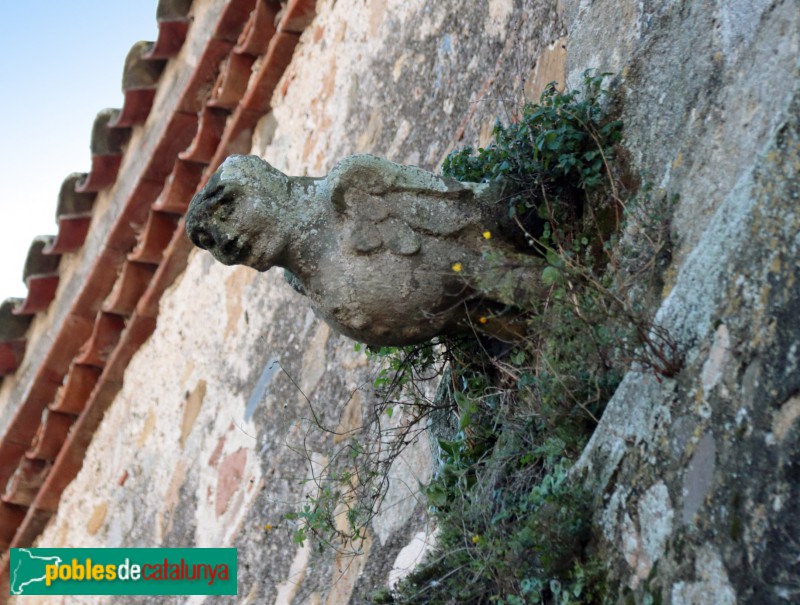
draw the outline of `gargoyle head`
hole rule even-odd
[[[263,272],[280,262],[288,241],[290,225],[285,225],[283,218],[289,195],[288,177],[256,156],[233,155],[227,158],[202,190],[195,195],[190,204],[186,217],[186,233],[195,245],[212,253],[215,258],[226,265],[243,264]]]

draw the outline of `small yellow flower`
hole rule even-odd
[[[458,273],[462,271],[463,267],[462,263],[458,262],[456,262],[451,267],[453,271]]]
[[[491,239],[492,235],[490,231],[487,230],[483,232],[483,238],[487,240],[490,239]]]
[[[479,319],[479,323],[483,324],[487,324],[489,320],[488,319],[487,317],[483,316],[482,315]]]
[[[472,542],[473,544],[477,544],[480,540],[480,536],[476,534],[472,536]]]
[[[264,531],[267,532],[271,531],[273,529],[273,525],[269,524],[265,524],[267,525],[264,525]]]

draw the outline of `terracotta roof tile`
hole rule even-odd
[[[53,514],[53,512],[49,511],[30,508],[27,512],[25,519],[18,529],[14,540],[20,543],[32,544],[34,539],[43,531]]]
[[[120,269],[127,255],[136,244],[138,240],[139,233],[146,223],[150,208],[157,199],[163,188],[163,179],[155,180],[142,178],[128,197],[124,210],[112,228],[108,242],[107,252],[109,256],[109,263]],[[158,166],[158,171],[164,168]]]
[[[55,339],[47,357],[42,364],[42,376],[45,371],[49,374],[64,376],[70,367],[73,358],[76,354],[80,344],[86,341],[91,334],[95,319],[89,319],[86,314],[96,315],[92,305],[87,305],[83,308],[74,309],[64,320],[61,328]]]
[[[159,0],[156,13],[156,18],[159,23],[180,20],[188,20],[188,14],[192,4],[192,0]]]
[[[159,198],[153,206],[153,210],[182,215],[187,209],[192,197],[198,188],[202,175],[204,164],[177,159],[173,172],[170,176]]]
[[[170,21],[159,21],[159,37],[150,51],[147,58],[156,59],[168,59],[178,54],[184,42],[191,22],[187,19]]]
[[[283,73],[290,62],[300,36],[296,33],[279,32],[271,39],[268,50],[259,67],[258,71],[254,76],[254,81],[244,97],[242,103],[245,108],[252,111],[266,112],[271,108],[271,98]]]
[[[91,155],[91,170],[85,179],[76,185],[76,191],[80,193],[98,192],[114,183],[121,161],[125,146],[130,135],[129,128],[112,128],[112,123],[116,120],[121,110],[117,109],[104,109],[98,113],[93,126],[90,145]]]
[[[86,178],[87,174],[75,172],[69,175],[62,183],[59,194],[56,212],[56,218],[90,216],[92,212],[94,203],[96,196],[94,193],[79,193],[75,191],[76,185]]]
[[[156,89],[160,78],[166,64],[166,60],[158,60],[148,59],[147,55],[155,43],[148,41],[139,41],[132,46],[125,60],[122,82],[122,92],[139,89]]]
[[[26,452],[26,458],[33,459],[51,461],[55,459],[75,419],[74,415],[62,413],[46,409],[43,414],[42,421],[32,441],[31,446]]]
[[[14,313],[18,315],[32,315],[46,310],[54,298],[60,278],[56,275],[32,276],[26,280],[28,290],[26,298],[18,307],[14,309]]]
[[[130,50],[125,62],[122,87],[125,99],[122,110],[109,125],[111,128],[128,127],[143,123],[149,114],[151,109],[160,76],[166,63],[162,60],[154,60],[148,55],[154,44],[150,42],[141,41],[136,43]]]
[[[237,41],[234,51],[236,53],[258,56],[266,53],[268,43],[277,30],[276,24],[280,14],[280,2],[259,1],[251,13],[247,22]]]
[[[74,251],[80,248],[85,240],[91,221],[92,209],[95,197],[95,193],[79,193],[75,191],[76,185],[87,177],[85,173],[73,173],[66,178],[61,186],[56,213],[56,220],[59,226],[58,233],[52,243],[42,251],[47,255],[59,255]]]
[[[177,219],[175,215],[151,209],[144,229],[139,235],[136,247],[127,257],[129,261],[136,261],[140,263],[148,263],[156,265],[161,262],[164,250],[168,244],[177,225]],[[162,192],[162,196],[171,188],[167,185]],[[154,205],[158,205],[162,198],[161,195]]]
[[[21,363],[25,352],[27,341],[26,334],[32,317],[22,316],[13,313],[14,308],[21,304],[21,300],[12,298],[0,303],[0,377],[14,372]]]
[[[55,512],[62,492],[76,476],[82,465],[84,454],[90,443],[93,434],[122,385],[121,379],[125,369],[132,356],[150,335],[155,328],[156,323],[155,319],[134,315],[129,322],[129,327],[124,334],[118,347],[114,351],[103,373],[102,378],[93,391],[85,408],[74,426],[54,463],[53,470],[36,499],[35,508]]]
[[[132,314],[138,301],[146,289],[155,271],[156,267],[151,264],[132,261],[128,260],[124,263],[121,274],[114,287],[101,308],[106,312],[124,316],[128,316]]]
[[[6,503],[27,506],[33,502],[50,469],[51,465],[48,461],[33,459],[22,457],[16,469],[6,484],[5,490],[0,499]]]
[[[8,548],[15,534],[17,529],[23,520],[27,511],[27,508],[17,505],[0,502],[0,548]]]
[[[13,309],[20,303],[21,299],[11,298],[0,303],[0,342],[8,342],[25,338],[26,333],[31,321],[31,317],[21,317],[12,313]]]
[[[252,73],[252,67],[255,61],[255,57],[248,54],[241,54],[233,52],[229,55],[222,67],[212,90],[211,98],[208,102],[208,106],[231,109],[236,107],[246,89]]]
[[[228,155],[248,153],[251,147],[252,136],[259,119],[263,116],[263,111],[249,110],[240,104],[226,123],[226,129],[214,156],[210,162],[207,171],[209,175],[221,164]]]
[[[198,117],[196,112],[189,113],[177,112],[170,121],[165,132],[153,153],[143,177],[163,185],[164,180],[169,176],[173,169],[178,154],[189,146],[195,135],[198,123]]]
[[[11,374],[16,371],[23,359],[26,347],[26,343],[25,339],[20,339],[0,342],[0,376]]]
[[[27,281],[31,277],[51,275],[57,273],[60,257],[43,254],[45,249],[52,243],[53,236],[38,236],[33,239],[27,255],[23,271],[23,281]]]
[[[138,304],[136,312],[140,316],[154,318],[158,317],[159,302],[163,293],[185,269],[188,257],[193,247],[185,233],[185,223],[182,217],[165,252],[163,261],[159,266],[148,289],[144,294]]]
[[[189,10],[193,0],[159,0],[156,17],[158,22],[159,32],[158,39],[150,50],[146,58],[153,59],[167,59],[176,55],[184,43],[190,24]]]
[[[228,0],[171,114],[152,118],[160,133],[147,158],[126,168],[136,179],[125,199],[116,201],[120,209],[64,318],[54,329],[49,347],[33,369],[35,375],[0,442],[0,487],[7,486],[0,510],[0,547],[31,545],[58,506],[61,494],[82,467],[83,456],[102,417],[119,392],[128,362],[155,329],[161,296],[185,268],[192,247],[184,232],[183,215],[192,196],[229,152],[250,150],[254,126],[269,108],[270,97],[297,44],[299,25],[313,16],[313,2],[291,2],[283,13],[274,0]],[[60,232],[56,239],[42,239],[24,272],[33,287],[24,303],[8,302],[5,315],[25,323],[7,324],[0,306],[0,350],[8,343],[6,364],[10,371],[20,363],[21,351],[9,349],[13,340],[25,341],[29,319],[15,316],[8,309],[44,310],[48,296],[32,295],[38,277],[58,278],[58,254],[75,251],[81,246],[92,218],[92,194],[115,183],[132,125],[141,124],[149,112],[164,64],[157,60],[175,55],[184,42],[191,21],[189,0],[160,0],[158,7],[159,35],[156,44],[138,43],[129,54],[122,79],[126,97],[123,110],[103,110],[95,121],[91,138],[92,170],[88,175],[71,175],[63,184],[57,211]],[[7,555],[3,556],[0,583],[7,582]],[[277,35],[275,21],[280,12],[282,21]],[[136,90],[143,93],[138,97],[128,95]]]
[[[189,148],[178,155],[180,159],[194,162],[209,163],[214,155],[224,132],[227,120],[230,115],[229,111],[225,109],[205,106],[200,114],[198,130]]]
[[[36,433],[41,422],[41,414],[48,404],[52,399],[51,393],[55,393],[57,385],[50,383],[46,389],[41,389],[39,393],[31,401],[25,414],[16,416],[12,424],[5,435],[4,439],[23,446],[26,450]],[[38,396],[43,392],[47,393],[45,397]]]
[[[290,32],[301,33],[311,22],[315,16],[316,12],[316,0],[289,0],[288,4],[283,12],[282,12],[278,30],[282,32]]]
[[[58,391],[54,403],[49,406],[50,410],[71,414],[80,414],[100,376],[102,370],[94,366],[75,363],[71,367],[63,384]]]
[[[53,236],[37,236],[33,241],[29,249],[23,272],[23,280],[26,284],[28,289],[27,296],[12,312],[17,315],[31,315],[46,310],[55,295],[59,281],[58,268],[60,257],[56,255],[49,255],[44,252],[51,247],[54,241]]]
[[[125,319],[120,315],[102,310],[98,315],[90,338],[81,348],[76,363],[96,366],[100,368],[104,367],[114,348],[118,342],[121,334],[125,327]]]
[[[114,384],[118,389],[122,384],[124,373],[131,358],[147,340],[155,329],[156,325],[155,318],[142,316],[135,312],[129,320],[126,329],[111,356],[102,376],[104,385]],[[98,390],[97,396],[101,397],[103,393]],[[116,395],[116,391],[112,396]]]
[[[28,446],[21,444],[7,441],[0,444],[0,491],[4,491],[6,485],[18,466],[19,462]],[[5,507],[0,505],[0,511]],[[0,534],[0,540],[2,540],[2,534]],[[0,519],[3,517],[0,514]]]
[[[210,96],[213,85],[219,73],[220,64],[233,48],[233,43],[222,40],[211,39],[207,45],[199,60],[197,65],[193,71],[192,76],[182,96],[181,103],[179,110],[184,112],[196,114],[201,112]]]
[[[58,224],[58,234],[52,241],[50,245],[45,248],[43,252],[47,255],[61,255],[78,250],[83,244],[86,238],[91,222],[91,216],[73,216],[69,217],[61,217],[57,220]]]
[[[257,3],[263,0],[241,0],[237,2],[229,2],[223,11],[219,21],[212,36],[214,39],[227,41],[236,43],[251,13],[255,8]]]

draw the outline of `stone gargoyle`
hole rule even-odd
[[[338,163],[325,178],[289,177],[258,157],[235,155],[228,157],[205,186],[192,200],[186,218],[186,230],[192,242],[226,265],[243,264],[264,272],[274,266],[285,268],[287,282],[309,299],[314,311],[338,332],[370,345],[403,345],[422,342],[436,335],[463,331],[484,313],[488,301],[476,297],[465,276],[481,272],[488,243],[495,249],[513,250],[515,245],[504,233],[505,204],[497,204],[501,191],[497,185],[458,182],[411,166],[404,166],[370,155],[353,155]]]

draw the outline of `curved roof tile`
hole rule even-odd
[[[92,193],[80,193],[74,190],[77,184],[86,178],[87,174],[76,172],[71,174],[63,181],[59,194],[56,213],[56,219],[67,217],[86,216],[91,215],[96,194]]]
[[[130,137],[130,130],[126,128],[113,128],[112,123],[117,119],[120,109],[103,109],[98,113],[93,125],[90,144],[91,156],[91,170],[85,179],[76,185],[76,191],[80,193],[98,192],[114,183],[121,161],[125,145]]]
[[[92,156],[99,156],[122,155],[131,133],[128,129],[113,128],[110,124],[116,119],[120,111],[119,109],[111,108],[107,108],[99,111],[94,121],[91,135],[90,148]]]
[[[32,441],[31,446],[26,453],[27,459],[36,460],[51,461],[55,459],[75,419],[74,415],[61,413],[46,408],[42,416],[42,421]]]
[[[125,327],[125,321],[122,316],[112,313],[101,311],[98,315],[90,338],[81,348],[75,363],[90,365],[100,368],[104,367],[114,348],[118,342]]]
[[[109,126],[113,128],[128,127],[143,123],[150,113],[159,79],[167,61],[152,59],[149,55],[155,43],[140,41],[133,45],[126,58],[122,81],[122,89],[125,97],[123,107],[121,111]]]
[[[129,261],[158,265],[162,260],[164,250],[169,243],[177,227],[178,219],[176,215],[161,211],[156,208],[161,198],[160,197],[149,214],[143,231],[139,234],[136,246],[127,257]],[[195,180],[199,182],[200,175],[199,171]]]
[[[58,234],[53,242],[42,252],[47,255],[63,254],[68,252],[72,252],[80,248],[85,240],[91,221],[92,210],[95,197],[95,193],[80,193],[75,190],[76,185],[86,178],[86,173],[72,173],[63,181],[59,195],[56,213],[56,220],[59,226]]]
[[[29,249],[23,272],[23,280],[26,284],[28,289],[27,295],[23,302],[13,309],[13,313],[19,315],[30,315],[46,310],[55,295],[59,280],[58,269],[60,256],[47,254],[46,250],[52,247],[54,236],[36,236]]]
[[[127,98],[123,110],[101,110],[91,132],[92,169],[88,175],[72,174],[63,183],[56,213],[59,226],[58,238],[36,238],[23,274],[30,289],[25,301],[10,300],[0,306],[0,364],[4,344],[16,342],[24,348],[7,351],[9,372],[21,363],[30,319],[18,315],[46,309],[57,286],[59,254],[81,247],[92,216],[94,193],[114,184],[130,132],[128,126],[142,122],[150,106],[127,96],[131,91],[155,91],[157,86],[167,86],[178,98],[171,113],[157,117],[157,141],[131,174],[136,181],[121,203],[121,211],[104,235],[105,239],[81,285],[48,344],[30,363],[33,381],[20,396],[13,418],[0,441],[0,504],[0,548],[30,546],[58,506],[60,495],[80,470],[85,451],[102,416],[119,391],[128,362],[155,329],[161,296],[186,267],[191,249],[181,218],[192,196],[229,152],[250,150],[254,126],[270,107],[270,97],[293,53],[301,28],[313,15],[313,0],[291,0],[284,11],[277,0],[227,0],[216,22],[199,32],[203,46],[192,66],[182,65],[176,69],[189,69],[188,82],[178,89],[159,80],[164,58],[176,55],[190,28],[190,0],[160,0],[158,7],[159,35],[156,44],[136,43],[129,54],[122,79]],[[218,96],[228,108],[209,107],[212,87],[222,72]],[[0,564],[0,584],[8,578],[8,552]],[[239,68],[260,62],[255,74]]]
[[[235,44],[238,40],[249,17],[256,7],[257,3],[263,0],[240,0],[237,2],[229,2],[222,14],[212,37],[216,39],[228,41]]]
[[[210,162],[214,155],[224,132],[227,120],[231,112],[225,109],[205,106],[200,113],[198,130],[189,148],[179,154],[178,159],[206,164]]]
[[[212,90],[211,98],[208,102],[208,106],[232,109],[237,106],[241,97],[246,90],[252,73],[252,67],[255,61],[255,57],[248,54],[241,54],[233,52],[229,55],[222,67]]]
[[[27,511],[27,507],[0,502],[0,546],[4,549],[8,548],[15,534],[17,529],[24,519]]]
[[[156,17],[159,22],[166,21],[173,21],[187,19],[190,7],[191,9],[192,0],[159,0],[156,13]]]
[[[13,309],[21,303],[23,299],[14,298],[10,298],[0,303],[0,343],[14,341],[24,339],[32,318],[13,314]]]
[[[154,42],[146,41],[139,41],[132,46],[126,58],[122,81],[123,92],[135,89],[156,88],[161,75],[166,64],[166,60],[156,60],[146,57],[154,46]]]
[[[8,481],[5,491],[0,499],[6,503],[27,506],[32,503],[49,472],[51,465],[45,461],[22,457],[14,473]]]
[[[22,299],[9,298],[0,303],[0,376],[11,374],[18,368],[22,361],[27,343],[26,334],[32,318],[28,316],[21,316],[13,313],[14,309],[22,304]]]
[[[76,415],[80,414],[84,407],[101,374],[102,370],[94,366],[83,364],[73,363],[62,385],[56,394],[54,402],[48,406],[50,410]]]
[[[27,282],[32,277],[36,277],[49,275],[57,273],[60,258],[56,256],[44,254],[44,249],[52,243],[54,236],[46,236],[36,236],[31,243],[23,269],[23,281]]]
[[[131,316],[139,300],[147,288],[157,267],[152,264],[126,260],[123,266],[120,276],[102,307],[103,311],[123,316]]]
[[[158,39],[148,53],[147,58],[154,59],[166,59],[174,56],[178,53],[184,42],[190,25],[189,11],[193,0],[159,0],[156,16],[159,28]]]
[[[269,41],[276,32],[277,28],[277,22],[280,12],[280,4],[275,2],[268,2],[260,1],[252,12],[243,30],[238,39],[234,52],[242,54],[248,54],[254,56],[262,55],[266,52]]]
[[[289,0],[288,4],[282,12],[278,30],[282,32],[290,32],[301,33],[309,25],[316,15],[316,0]]]
[[[295,33],[289,33],[279,32],[270,40],[267,52],[253,78],[253,82],[248,89],[242,100],[242,104],[246,109],[263,113],[270,109],[272,95],[292,57],[296,46],[299,41],[299,35]]]

